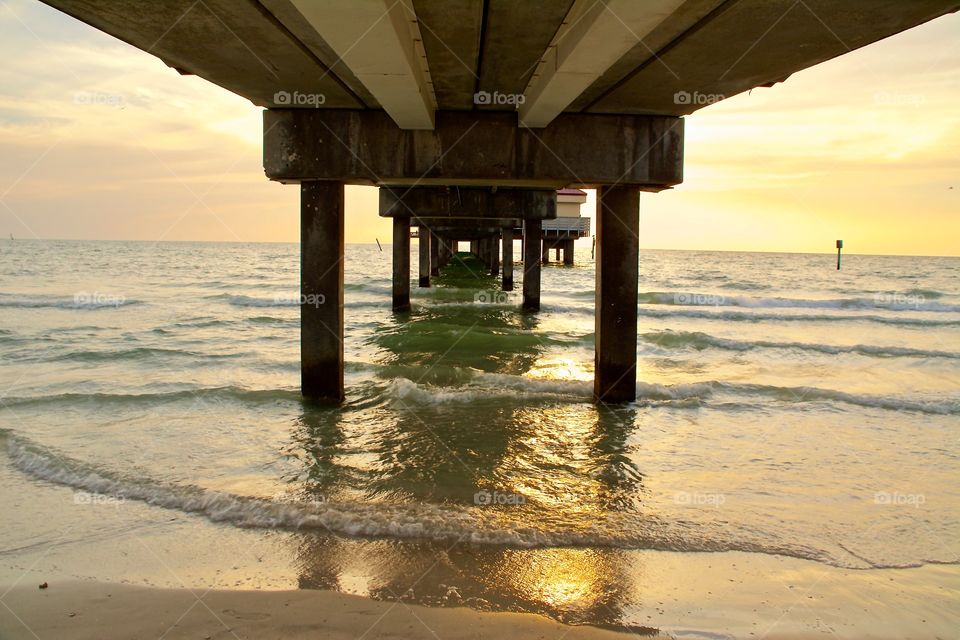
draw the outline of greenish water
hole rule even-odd
[[[641,258],[638,402],[620,408],[592,404],[594,268],[587,249],[574,267],[544,267],[542,312],[521,313],[518,294],[499,293],[497,278],[460,268],[446,271],[430,289],[414,289],[410,314],[390,313],[390,252],[363,245],[347,247],[345,301],[347,402],[340,408],[307,405],[298,397],[298,249],[295,245],[17,241],[0,246],[0,434],[6,454],[0,476],[8,519],[0,525],[6,576],[14,580],[36,560],[53,557],[67,575],[179,585],[131,542],[169,535],[184,541],[183,550],[164,542],[158,563],[212,586],[293,584],[424,602],[540,612],[569,621],[644,628],[650,621],[637,616],[638,597],[623,585],[638,579],[637,553],[724,554],[805,562],[842,572],[957,564],[960,510],[957,420],[960,413],[960,259],[849,256],[838,274],[830,256],[692,252],[644,252]],[[207,557],[184,562],[212,539]],[[939,614],[944,625],[956,619],[956,610]]]

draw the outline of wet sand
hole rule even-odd
[[[384,602],[333,592],[310,590],[280,591],[249,591],[160,589],[96,582],[75,581],[53,584],[42,590],[36,585],[18,585],[0,600],[0,637],[7,639],[30,638],[116,639],[197,638],[282,638],[291,640],[322,637],[334,639],[383,638],[415,639],[540,638],[572,640],[619,640],[632,636],[586,626],[572,627],[530,614],[484,613],[465,608],[430,608],[398,602]]]

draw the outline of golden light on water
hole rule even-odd
[[[583,362],[578,362],[572,358],[564,357],[541,357],[533,366],[527,374],[530,378],[541,380],[562,380],[592,382],[593,378],[593,369]]]
[[[501,461],[497,474],[510,474],[517,469],[538,469],[537,473],[519,475],[514,489],[539,506],[548,510],[551,526],[558,525],[581,530],[595,525],[605,514],[602,498],[605,489],[598,473],[596,443],[596,409],[592,406],[570,404],[532,410],[522,409],[517,411],[514,418],[518,423],[532,425],[529,436],[518,443]]]
[[[508,576],[503,576],[521,596],[529,601],[542,603],[552,609],[586,609],[597,605],[605,593],[606,578],[604,572],[605,563],[594,550],[560,548],[540,550],[534,553],[517,554],[512,558],[518,562],[509,564]]]

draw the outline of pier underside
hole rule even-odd
[[[419,247],[418,286],[428,288],[443,266],[455,259],[458,242],[469,241],[472,253],[490,275],[502,274],[501,287],[506,291],[513,290],[513,239],[518,229],[522,243],[522,309],[535,314],[540,308],[542,256],[552,248],[563,251],[565,264],[573,264],[573,237],[544,231],[544,222],[557,219],[557,187],[600,187],[597,221],[598,256],[597,275],[595,396],[601,402],[623,402],[635,399],[639,192],[668,189],[682,180],[683,120],[661,116],[561,116],[541,131],[521,128],[514,117],[498,113],[438,113],[434,131],[402,130],[380,112],[269,110],[265,114],[264,166],[270,179],[302,185],[302,291],[327,302],[311,307],[306,299],[302,315],[302,390],[306,397],[336,401],[343,399],[343,263],[343,186],[350,183],[380,186],[380,215],[393,219],[393,310],[402,313],[410,310],[410,235],[415,229]]]
[[[454,255],[453,243],[464,239],[492,274],[501,268],[504,291],[513,288],[513,236],[523,237],[523,308],[534,314],[540,307],[540,269],[552,249],[572,264],[574,235],[554,226],[557,188],[597,187],[596,397],[601,401],[618,402],[635,398],[638,192],[664,190],[682,181],[684,115],[738,94],[784,81],[797,72],[959,9],[960,0],[542,0],[349,0],[168,0],[144,6],[143,0],[43,0],[50,5],[155,56],[182,74],[199,76],[264,107],[264,169],[269,179],[302,185],[302,292],[316,303],[302,305],[303,393],[310,397],[339,400],[343,397],[343,185],[360,184],[384,188],[381,215],[393,218],[394,248],[393,308],[400,313],[410,308],[409,237],[414,228],[419,239],[418,285],[425,288]]]

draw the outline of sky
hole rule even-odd
[[[685,182],[670,191],[642,195],[640,239],[642,248],[817,252],[834,252],[835,239],[845,239],[845,253],[960,256],[960,14],[953,14],[794,75],[784,83],[729,98],[686,118]],[[151,56],[33,0],[0,0],[0,237],[126,240],[272,241],[297,242],[299,234],[298,188],[267,181],[261,165],[261,108],[199,78],[181,75]],[[374,187],[347,187],[346,242],[390,242],[390,223],[378,217]],[[582,213],[593,215],[593,192]]]

